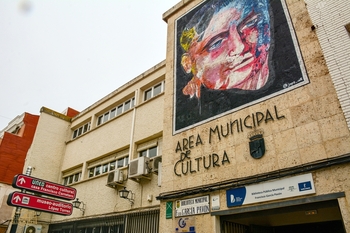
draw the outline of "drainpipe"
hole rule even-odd
[[[135,100],[133,112],[131,128],[130,142],[128,143],[130,143],[129,152],[129,163],[130,161],[131,159],[132,161],[132,157],[134,146],[133,142],[134,130],[136,114],[136,110],[138,103],[138,90],[135,90]]]

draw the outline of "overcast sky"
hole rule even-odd
[[[0,130],[6,127],[11,120],[24,112],[39,115],[42,105],[62,113],[68,106],[81,111],[132,79],[165,59],[166,53],[166,35],[167,25],[162,19],[163,14],[181,0],[10,0],[0,0]]]

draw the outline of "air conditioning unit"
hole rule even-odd
[[[129,162],[129,178],[142,178],[143,176],[145,179],[147,174],[148,176],[149,172],[148,166],[149,160],[149,158],[147,157],[140,157],[136,159]]]
[[[161,156],[157,156],[156,158],[155,156],[151,162],[152,173],[153,172],[158,173],[159,169],[159,165],[160,166],[162,161],[162,157]]]
[[[28,224],[25,226],[25,230],[24,233],[41,233],[42,227],[42,225]]]
[[[113,171],[109,173],[108,172],[107,183],[106,185],[110,187],[114,187],[113,188],[117,185],[122,185],[124,180],[123,177],[123,172],[119,169],[117,169]]]

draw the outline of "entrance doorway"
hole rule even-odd
[[[329,201],[317,202],[306,204],[283,207],[266,210],[254,211],[236,214],[222,216],[220,217],[221,223],[221,232],[224,233],[293,233],[297,232],[300,233],[345,233],[342,219],[337,200],[331,200]]]

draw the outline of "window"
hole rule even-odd
[[[118,168],[123,167],[128,165],[128,156],[127,156],[114,161],[112,161],[108,163],[106,163],[89,168],[88,175],[89,178],[100,175],[101,174],[107,173],[107,172],[115,170],[116,166]]]
[[[83,127],[83,133],[86,133],[89,129],[89,125],[87,124],[86,123]]]
[[[153,96],[155,96],[161,93],[162,91],[162,87],[161,83],[155,86],[154,87],[153,92]]]
[[[110,110],[102,115],[99,116],[97,121],[97,125],[100,125],[112,119],[116,116],[134,107],[135,99],[134,97],[133,97],[117,107]]]
[[[69,185],[73,183],[75,183],[81,180],[81,174],[83,173],[79,172],[65,177],[63,179],[63,185]]]
[[[78,174],[74,174],[73,178],[73,182],[78,182],[79,181],[81,177],[81,173],[76,173]]]
[[[101,165],[97,166],[95,168],[95,176],[99,175],[100,173],[101,175]]]
[[[111,171],[115,169],[116,164],[115,160],[114,162],[109,163],[109,171]]]
[[[89,169],[88,176],[89,178],[100,175],[101,174],[105,173],[109,171],[110,170],[106,169],[105,168],[106,163],[105,165],[101,166],[103,165],[100,165],[93,167]],[[108,168],[108,163],[107,166]]]
[[[22,127],[18,126],[10,133],[17,135],[19,132],[21,128]]]
[[[156,157],[158,154],[158,147],[156,146],[154,147],[152,147],[145,150],[140,151],[140,157],[150,157],[148,158]]]
[[[118,106],[117,113],[117,115],[121,114],[123,111],[123,105],[119,105],[121,106]]]
[[[104,121],[105,122],[109,120],[109,113],[110,112],[104,114],[103,122]]]
[[[124,107],[124,111],[126,111],[130,109],[131,105],[131,101],[130,100],[126,102],[125,101]]]
[[[108,164],[104,164],[102,168],[102,173],[104,173],[108,172],[109,164],[107,163]]]
[[[164,88],[165,82],[163,81],[160,83],[159,83],[151,88],[145,91],[144,94],[144,101],[145,101],[163,92],[164,92]]]
[[[114,109],[116,108],[112,109],[110,113],[110,117],[111,119],[115,117],[116,115],[116,109]]]
[[[94,176],[94,172],[95,168],[90,168],[89,171],[88,177],[90,178]]]
[[[128,163],[129,157],[124,157],[117,160],[117,168],[123,167],[128,165]]]
[[[103,123],[103,116],[99,116],[98,118],[97,125],[99,125]]]
[[[152,96],[152,89],[150,89],[146,91],[145,94],[145,99],[143,100],[147,100],[151,98]]]
[[[103,123],[108,121],[109,120],[113,119],[116,115],[116,108],[114,108],[109,111],[98,117],[97,124],[97,125],[101,125]]]
[[[77,129],[76,128],[73,132],[73,136],[72,137],[73,139],[89,131],[90,129],[90,122],[89,122],[85,124]]]

